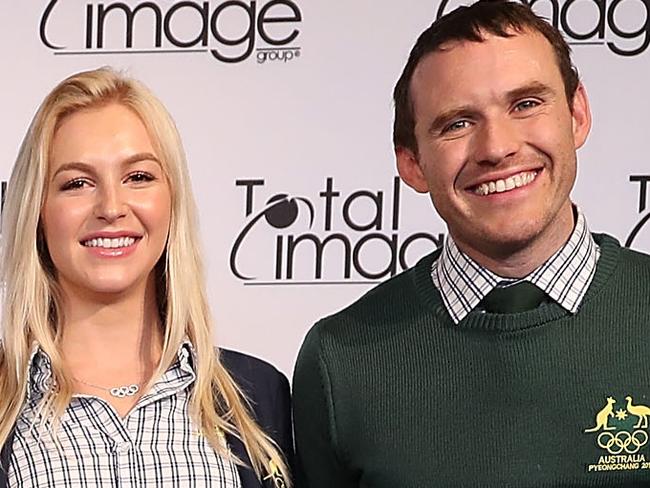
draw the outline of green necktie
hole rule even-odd
[[[507,287],[499,287],[495,288],[483,298],[479,305],[486,311],[492,313],[517,313],[532,310],[536,308],[542,303],[548,300],[547,294],[535,285],[527,281],[523,281]]]

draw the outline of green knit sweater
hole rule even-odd
[[[298,357],[294,378],[295,431],[298,457],[297,488],[525,487],[650,486],[650,256],[623,249],[615,239],[604,235],[593,236],[602,249],[595,276],[578,313],[572,316],[553,301],[528,312],[500,315],[473,311],[458,325],[453,324],[430,277],[431,264],[438,254],[428,255],[413,268],[376,287],[351,306],[317,323],[308,334]]]

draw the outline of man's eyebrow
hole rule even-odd
[[[52,176],[54,179],[60,172],[76,170],[90,173],[94,172],[94,166],[85,162],[77,161],[72,161],[61,165]],[[161,164],[158,158],[151,153],[147,152],[137,153],[128,157],[121,162],[124,167],[144,160],[150,160],[155,162],[160,165]]]
[[[538,82],[531,82],[531,83],[507,92],[506,97],[507,101],[511,101],[531,96],[542,96],[555,95],[555,90],[551,87],[545,84]]]
[[[437,132],[439,130],[451,120],[461,117],[465,117],[470,116],[476,112],[476,109],[468,105],[463,105],[465,106],[455,107],[445,111],[436,116],[432,123],[430,124],[428,132],[431,133]]]

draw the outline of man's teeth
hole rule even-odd
[[[479,195],[488,195],[494,193],[499,193],[507,191],[527,185],[533,181],[537,175],[537,171],[532,171],[528,172],[522,172],[505,179],[501,179],[480,184],[475,188],[475,193]]]
[[[87,247],[117,248],[123,247],[127,247],[135,243],[135,238],[131,237],[121,237],[119,238],[96,238],[83,242],[83,245]]]

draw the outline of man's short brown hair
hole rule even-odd
[[[420,35],[410,54],[407,62],[394,90],[394,101],[395,113],[393,133],[393,146],[410,149],[417,155],[417,142],[414,131],[415,127],[414,113],[410,87],[413,74],[420,61],[428,54],[437,50],[450,41],[461,41],[482,42],[486,33],[502,37],[509,37],[525,31],[537,32],[543,35],[552,46],[564,84],[567,101],[570,106],[579,83],[578,73],[571,61],[570,48],[558,30],[542,18],[536,15],[529,6],[505,0],[481,0],[470,6],[460,7],[438,19]]]

